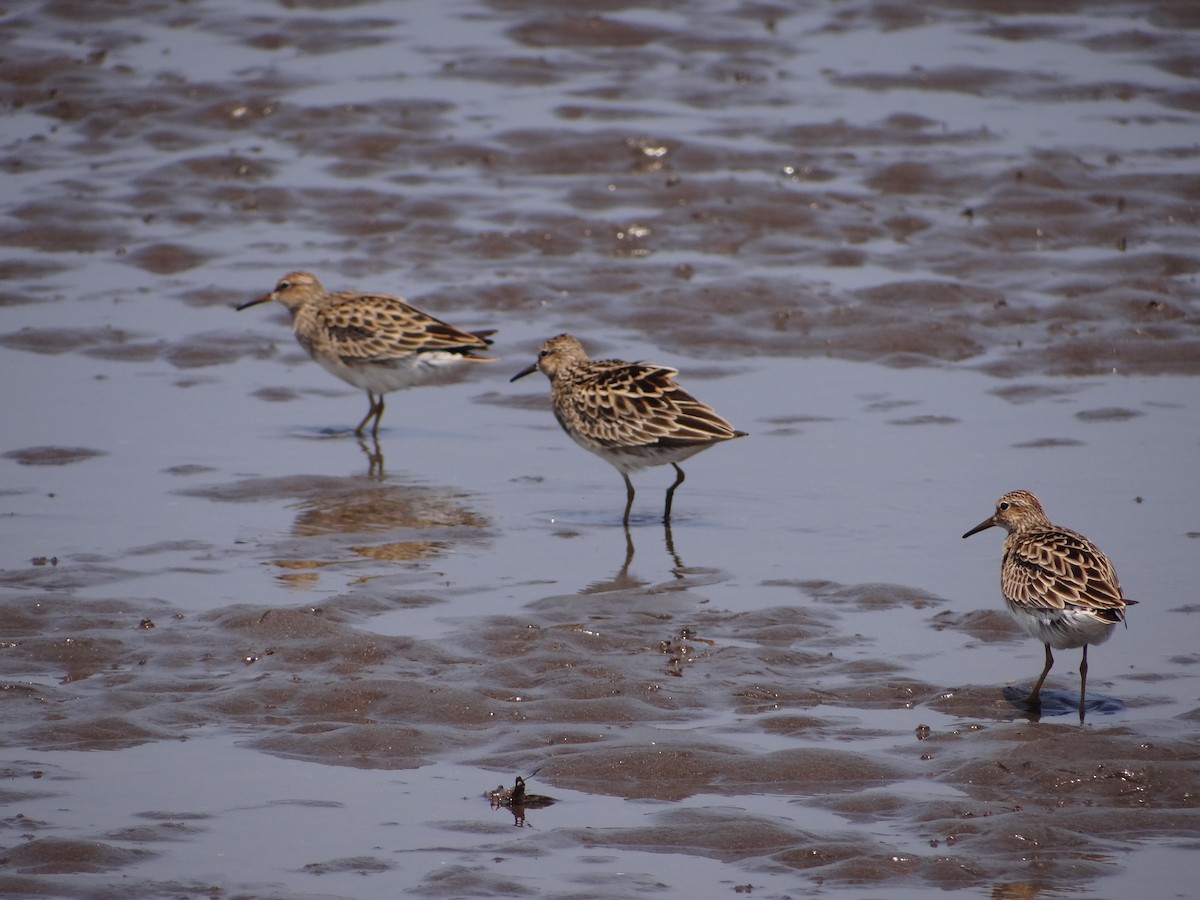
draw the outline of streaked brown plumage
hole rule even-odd
[[[374,418],[372,434],[377,435],[386,393],[435,379],[443,367],[465,361],[493,361],[474,354],[493,343],[488,338],[494,331],[466,332],[426,314],[396,296],[355,291],[328,292],[311,273],[297,270],[282,277],[273,290],[236,307],[240,310],[275,299],[291,312],[296,339],[314,360],[333,375],[368,392],[370,408],[354,432],[360,437],[367,422]]]
[[[1051,524],[1036,496],[1025,489],[1007,493],[997,501],[995,514],[964,534],[963,538],[997,525],[1009,532],[1004,542],[1001,569],[1001,588],[1010,614],[1023,629],[1045,645],[1045,667],[1027,699],[1030,706],[1039,706],[1041,687],[1054,662],[1051,650],[1082,647],[1080,717],[1084,716],[1088,645],[1106,642],[1117,624],[1124,622],[1125,607],[1137,603],[1124,596],[1109,558],[1082,534]]]
[[[654,465],[672,464],[678,476],[667,492],[664,519],[669,522],[674,492],[685,477],[678,463],[717,443],[746,435],[685,391],[673,379],[678,370],[668,367],[616,359],[590,360],[580,342],[570,334],[561,334],[546,341],[540,348],[537,361],[511,378],[512,382],[540,369],[550,380],[553,412],[561,426],[579,445],[605,459],[620,471],[627,487],[627,501],[623,521],[627,526],[635,492],[627,473]]]

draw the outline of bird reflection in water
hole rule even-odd
[[[323,534],[381,532],[459,527],[481,528],[488,524],[487,519],[461,503],[462,495],[452,489],[398,484],[379,485],[365,482],[359,478],[313,478],[298,506],[299,511],[293,523],[292,534],[299,537]]]
[[[527,827],[526,810],[546,808],[556,802],[556,798],[527,791],[525,780],[522,776],[517,776],[513,788],[506,788],[501,784],[484,794],[491,804],[493,809],[506,808],[514,815],[514,827]],[[537,773],[535,769],[530,777]]]
[[[309,586],[317,579],[316,570],[354,557],[394,562],[407,562],[440,556],[448,550],[447,534],[460,529],[476,530],[488,526],[488,520],[463,504],[461,493],[453,489],[394,484],[382,484],[362,478],[305,478],[305,489],[296,491],[301,495],[291,534],[298,538],[328,538],[297,545],[296,550],[311,556],[276,560],[277,565],[287,570],[282,577],[289,586]],[[388,540],[372,541],[367,535],[386,532]]]
[[[625,544],[623,561],[617,572],[612,578],[599,580],[590,584],[579,592],[582,594],[592,594],[633,589],[645,586],[649,581],[636,577],[629,572],[636,550],[631,531],[628,525],[624,525]],[[671,573],[675,579],[683,579],[684,564],[675,548],[670,522],[663,522],[665,548],[673,563]]]
[[[372,435],[370,446],[365,437],[359,436],[358,441],[359,446],[368,459],[368,477],[374,480],[384,481],[384,458],[377,436]]]
[[[682,677],[686,665],[707,654],[707,650],[700,649],[698,645],[714,646],[716,641],[697,637],[695,629],[684,625],[668,638],[658,642],[658,649],[668,656],[666,672],[669,676]],[[651,582],[630,574],[629,570],[635,554],[635,547],[630,529],[627,525],[624,530],[625,540],[625,554],[621,567],[612,578],[594,582],[579,592],[584,595],[638,590]],[[673,564],[670,571],[674,579],[683,581],[686,571],[685,566],[675,547],[670,522],[665,522],[664,527],[664,545]]]

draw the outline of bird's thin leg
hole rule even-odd
[[[384,411],[384,394],[378,394],[376,402],[375,421],[372,430],[372,436],[377,439],[381,418]]]
[[[677,478],[669,488],[666,494],[666,501],[664,513],[664,524],[670,521],[674,491],[685,479],[685,473],[676,463],[671,463],[677,473]]]
[[[1080,722],[1083,723],[1085,712],[1086,678],[1088,670],[1087,655],[1087,647],[1086,643],[1083,647],[1081,664],[1079,669],[1081,678],[1081,685],[1079,709]]]
[[[628,529],[630,515],[635,493],[634,488],[627,474],[622,472],[622,476],[625,482],[627,489],[627,503],[624,511],[623,524]]]
[[[373,393],[368,391],[369,405],[368,411],[356,428],[354,434],[360,438],[367,423],[373,416],[376,417],[375,429],[372,434],[377,436],[378,420],[378,416],[382,414],[382,395],[379,396],[378,401],[379,405],[377,409],[377,402],[376,397]]]
[[[1050,645],[1048,643],[1044,645],[1045,647],[1045,665],[1040,677],[1028,696],[1026,701],[1032,706],[1040,706],[1040,690],[1047,675],[1051,669],[1054,662]]]

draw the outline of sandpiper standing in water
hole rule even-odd
[[[1040,709],[1040,690],[1054,662],[1051,649],[1082,648],[1079,712],[1081,723],[1084,719],[1088,645],[1106,642],[1117,624],[1125,622],[1124,608],[1137,602],[1124,597],[1113,567],[1106,555],[1082,534],[1051,524],[1036,496],[1027,490],[1017,490],[1005,494],[996,502],[995,514],[961,536],[965,538],[996,525],[1007,530],[1001,566],[1001,587],[1009,613],[1022,629],[1045,644],[1045,666],[1026,700],[1032,709]]]
[[[493,343],[488,338],[494,331],[466,332],[426,314],[397,296],[357,291],[328,292],[311,273],[298,271],[284,275],[271,291],[236,307],[240,310],[275,299],[291,312],[296,339],[312,358],[333,375],[368,393],[370,408],[354,432],[360,437],[368,422],[375,419],[371,432],[376,438],[384,408],[383,394],[436,379],[445,367],[465,361],[494,361],[490,358],[474,355]]]
[[[746,436],[709,407],[686,392],[673,379],[678,370],[669,367],[614,359],[591,360],[578,340],[570,334],[560,334],[541,345],[536,362],[509,379],[514,381],[540,369],[550,380],[553,411],[560,425],[579,445],[603,458],[621,472],[628,492],[623,521],[627,526],[635,492],[628,473],[652,466],[671,464],[678,475],[667,492],[663,521],[670,521],[673,493],[686,477],[678,463],[720,442]]]

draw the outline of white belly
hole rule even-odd
[[[313,357],[324,369],[349,384],[371,393],[381,395],[416,385],[434,382],[447,375],[464,361],[461,354],[445,352],[419,352],[406,357],[381,363],[365,362],[350,366],[320,355]]]
[[[1009,613],[1020,627],[1031,636],[1055,649],[1069,649],[1104,643],[1111,635],[1116,624],[1099,619],[1088,611],[1068,608],[1063,610],[1031,610],[1025,607],[1017,607],[1006,601]]]
[[[713,445],[711,444],[698,444],[689,446],[668,448],[653,446],[613,449],[604,448],[578,438],[571,434],[578,444],[599,456],[624,473],[635,472],[649,467],[681,462]]]

